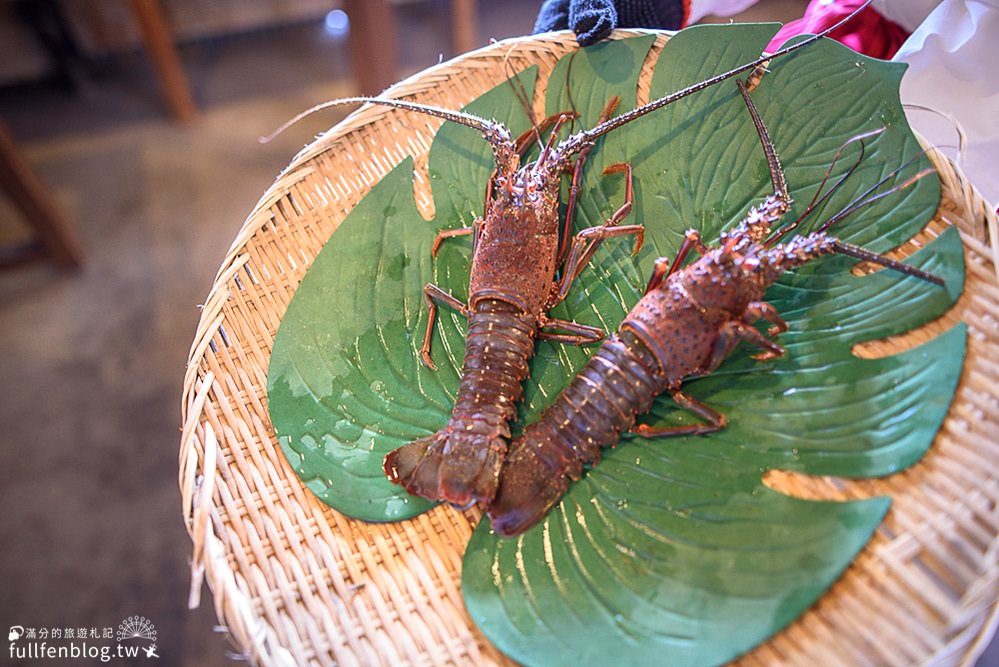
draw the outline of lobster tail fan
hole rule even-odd
[[[415,440],[392,451],[384,459],[383,468],[391,482],[402,485],[408,493],[432,500],[445,501],[462,508],[469,507],[475,502],[490,503],[496,492],[500,472],[507,449],[504,439],[475,433],[453,432],[446,428],[429,436]]]
[[[539,522],[560,500],[568,488],[568,478],[562,474],[555,474],[550,467],[520,440],[513,444],[504,468],[500,486],[492,503],[487,509],[494,532],[505,537],[516,536]]]
[[[415,440],[399,447],[386,455],[383,464],[384,471],[391,482],[401,485],[411,494],[437,500],[440,479],[440,466],[443,459],[442,450],[447,438],[446,431],[439,431],[431,435]]]

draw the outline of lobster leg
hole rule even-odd
[[[708,423],[696,425],[683,425],[664,427],[653,427],[646,424],[639,424],[632,428],[631,433],[644,437],[666,437],[690,435],[705,435],[719,430],[725,427],[726,419],[724,415],[703,403],[685,394],[678,389],[667,390],[671,397],[677,405],[704,419]]]
[[[629,225],[619,226],[620,222],[630,214],[633,201],[633,188],[632,169],[630,164],[620,163],[606,167],[604,174],[624,171],[626,179],[625,201],[603,225],[584,229],[574,236],[557,289],[546,304],[549,309],[564,300],[572,283],[579,275],[600,245],[606,238],[634,234],[635,238],[634,254],[640,250],[644,240],[644,227],[640,225]]]
[[[555,286],[554,292],[546,304],[546,308],[552,308],[565,299],[572,284],[588,263],[597,247],[607,238],[633,234],[636,238],[634,254],[642,246],[644,235],[644,227],[640,225],[628,225],[619,227],[609,226],[604,226],[589,228],[581,232],[575,237],[561,278]]]
[[[601,340],[605,334],[602,329],[565,320],[552,318],[542,315],[539,321],[538,339],[551,340],[564,343],[579,344],[595,343]]]
[[[569,248],[568,239],[573,228],[575,211],[581,188],[582,172],[584,166],[593,147],[592,143],[587,145],[580,150],[573,166],[572,175],[567,203],[566,214],[560,232],[560,244],[557,259],[558,264],[565,262]],[[608,120],[620,102],[620,97],[616,96],[609,99],[598,120],[598,124]],[[630,192],[630,170],[629,172],[629,194]]]
[[[438,303],[452,308],[467,317],[469,312],[467,305],[432,283],[424,285],[424,299],[428,308],[428,320],[423,343],[420,349],[420,353],[424,364],[432,370],[437,370],[430,353],[430,343],[433,330],[436,320],[437,309]]]
[[[436,236],[431,249],[431,256],[435,258],[443,240],[450,238],[472,234],[474,230],[472,227],[453,228],[452,229],[440,230]]]
[[[666,257],[661,257],[656,260],[652,274],[645,290],[646,295],[661,284],[664,280],[677,271],[692,249],[702,255],[706,254],[709,249],[703,242],[699,231],[690,228],[686,233],[684,239],[679,248],[675,257],[670,264]]]
[[[691,250],[695,250],[703,256],[709,250],[703,242],[699,231],[691,229],[685,233],[685,237],[672,263],[662,278],[666,278],[676,272]]]
[[[471,227],[466,227],[442,230],[439,230],[431,247],[431,256],[435,257],[439,250],[440,246],[445,239],[460,236],[471,234],[473,235],[473,249],[476,246],[484,221],[481,217],[477,217]]]
[[[761,319],[772,324],[767,333],[771,336],[775,336],[788,330],[788,326],[778,313],[775,307],[767,302],[755,301],[748,305],[744,315],[744,321],[751,323]]]
[[[727,322],[721,326],[711,356],[699,373],[706,374],[713,371],[728,357],[739,342],[744,341],[762,348],[763,352],[753,355],[756,360],[767,360],[777,358],[784,355],[786,350],[756,329],[752,324],[761,319],[770,323],[768,334],[773,337],[788,330],[788,326],[771,304],[759,301],[749,303],[741,318]]]
[[[711,357],[705,366],[704,374],[716,369],[724,359],[728,357],[739,341],[745,341],[763,349],[764,351],[752,356],[757,360],[766,360],[780,357],[785,354],[785,349],[765,336],[744,319],[727,322],[720,328],[714,350]]]
[[[564,120],[577,118],[578,114],[574,112],[559,112],[545,118],[541,122],[536,128],[532,127],[520,135],[515,141],[516,152],[522,157],[534,144],[540,140],[540,134],[547,131],[553,127],[557,121],[560,125]]]

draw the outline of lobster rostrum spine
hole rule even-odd
[[[844,216],[837,214],[814,232],[777,243],[815,207],[814,199],[800,218],[772,235],[772,231],[791,203],[779,161],[746,88],[740,80],[739,88],[756,125],[767,159],[775,192],[754,208],[736,228],[721,235],[718,247],[708,248],[694,229],[688,232],[674,260],[658,259],[645,293],[591,359],[542,415],[511,443],[496,496],[486,508],[494,531],[503,536],[516,536],[539,522],[567,491],[570,481],[580,478],[584,465],[598,462],[603,447],[616,445],[623,433],[630,431],[646,437],[707,434],[726,427],[725,415],[681,391],[684,380],[713,372],[742,340],[762,349],[754,358],[767,359],[782,356],[785,350],[771,338],[788,329],[773,306],[763,301],[764,293],[785,272],[827,254],[841,253],[873,261],[886,267],[942,285],[938,277],[897,261],[845,243],[827,234],[829,225]],[[701,418],[704,423],[663,427],[635,426],[636,417],[648,411],[657,395],[667,392],[676,404]],[[679,268],[692,249],[702,256],[684,268]],[[841,181],[846,179],[863,157],[863,142],[868,134],[853,139],[861,144],[860,158]],[[770,323],[766,336],[753,325],[760,320]],[[844,209],[849,212],[881,196],[876,195]],[[925,174],[921,172],[888,192],[903,188]]]

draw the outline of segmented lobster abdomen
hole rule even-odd
[[[529,374],[529,360],[534,354],[534,337],[537,325],[535,317],[509,303],[494,299],[483,299],[476,302],[469,317],[462,372],[451,420],[460,419],[494,423],[504,437],[509,437],[508,422],[516,416],[516,404],[523,393],[522,382]]]
[[[469,315],[462,374],[453,411],[448,423],[438,432],[402,446],[387,455],[384,464],[385,471],[391,480],[402,485],[409,493],[462,506],[475,502],[489,503],[495,494],[510,432],[508,422],[516,416],[516,405],[523,393],[522,381],[528,376],[528,362],[534,351],[535,317],[504,301],[486,298],[477,301]]]
[[[512,443],[502,471],[498,492],[487,510],[494,530],[503,535],[517,535],[541,519],[566,491],[569,478],[578,479],[584,464],[597,460],[603,446],[617,444],[621,432],[631,428],[637,416],[649,410],[655,397],[666,388],[655,357],[634,334],[627,331],[610,336],[551,406]]]
[[[614,334],[603,344],[551,406],[547,408],[537,423],[524,430],[523,438],[554,471],[578,479],[583,464],[598,460],[601,447],[616,443],[622,431],[631,428],[637,415],[648,411],[656,395],[662,390],[657,379],[655,357],[632,333]]]

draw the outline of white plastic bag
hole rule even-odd
[[[911,126],[926,139],[952,158],[994,209],[999,201],[999,71],[999,0],[944,0],[929,12],[892,59],[910,65],[902,81],[900,97],[904,105],[918,105],[936,110],[939,114],[909,107],[905,110]],[[883,14],[908,28],[896,12],[896,7],[911,13],[914,9],[912,0],[884,0],[876,6]],[[958,134],[955,123],[963,130],[967,141],[966,154],[962,157],[957,152]]]

